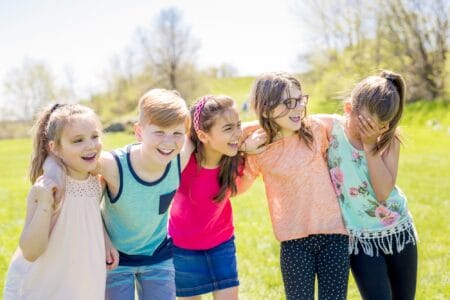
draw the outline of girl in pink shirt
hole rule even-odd
[[[329,145],[325,127],[320,121],[306,117],[306,106],[309,98],[302,90],[300,82],[291,75],[283,73],[269,73],[261,76],[255,81],[250,98],[251,104],[257,115],[260,124],[266,135],[266,151],[256,155],[248,155],[245,168],[246,178],[262,174],[265,186],[273,228],[276,238],[281,242],[280,255],[281,270],[287,299],[313,299],[315,277],[317,274],[319,299],[346,299],[349,269],[348,236],[344,226],[336,196],[329,176],[326,159],[326,151]]]
[[[241,176],[243,161],[242,156],[238,155],[238,144],[242,134],[241,123],[237,110],[232,99],[226,96],[205,96],[198,100],[191,109],[192,124],[190,134],[190,138],[195,148],[186,167],[182,173],[180,186],[175,196],[170,213],[169,226],[169,233],[173,240],[173,259],[175,270],[176,294],[180,298],[200,299],[202,294],[212,292],[214,299],[237,299],[239,282],[237,272],[236,253],[234,241],[234,230],[231,204],[229,198],[237,193],[237,185],[236,180]]]

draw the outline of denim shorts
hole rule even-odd
[[[234,242],[234,236],[231,239],[209,250],[188,250],[174,246],[173,251],[173,259],[175,270],[176,295],[179,297],[187,297],[199,295],[222,289],[233,287],[239,285],[236,257],[236,250]]]
[[[134,300],[136,292],[139,299],[154,299],[175,300],[175,292],[174,271],[172,259],[170,259],[152,265],[140,266],[120,266],[107,273],[106,292],[105,300]],[[137,291],[134,290],[136,285]]]

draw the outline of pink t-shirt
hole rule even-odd
[[[274,234],[279,241],[283,241],[302,238],[315,234],[347,234],[342,219],[338,202],[330,178],[325,157],[329,144],[324,126],[319,120],[309,119],[314,138],[314,142],[311,149],[296,135],[278,140],[268,146],[267,150],[261,154],[248,156],[245,171],[247,178],[255,177],[261,174],[264,182]]]
[[[181,176],[181,183],[175,195],[173,203],[171,208],[169,222],[169,234],[172,238],[174,244],[178,247],[193,250],[203,250],[210,249],[230,239],[234,235],[234,230],[231,204],[228,197],[219,202],[214,202],[213,198],[219,192],[218,176],[220,168],[208,169],[199,167],[195,158],[194,154],[192,154],[188,163]]]

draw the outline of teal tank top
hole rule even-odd
[[[118,249],[120,256],[120,265],[136,266],[153,264],[172,257],[171,241],[167,236],[168,209],[178,187],[180,183],[180,159],[179,155],[168,164],[163,174],[158,180],[151,182],[144,181],[138,176],[131,165],[130,150],[135,144],[126,146],[112,152],[118,166],[120,178],[120,186],[116,198],[111,197],[108,189],[102,205],[102,214],[105,226],[113,244]]]
[[[342,117],[336,116],[333,124],[328,152],[328,166],[330,170],[330,174],[338,199],[345,224],[350,236],[350,253],[358,254],[357,242],[361,244],[362,248],[367,255],[372,255],[380,250],[387,254],[392,254],[395,244],[399,253],[404,247],[405,243],[416,242],[416,235],[411,216],[408,210],[406,197],[398,187],[394,187],[387,200],[383,203],[378,203],[371,185],[368,166],[364,150],[355,149],[349,141],[344,130]]]

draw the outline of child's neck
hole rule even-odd
[[[274,142],[281,139],[293,136],[298,134],[298,132],[296,131],[288,131],[286,132],[278,131],[274,138],[273,139]]]
[[[80,172],[74,171],[68,167],[67,168],[67,176],[68,176],[76,180],[84,180],[88,178],[90,174],[89,172]]]
[[[348,140],[353,147],[359,150],[364,150],[362,141],[360,137],[356,132],[356,129],[352,128],[349,123],[348,118],[345,118],[344,126],[345,136],[346,134]]]
[[[220,153],[209,149],[206,146],[205,149],[205,154],[201,163],[201,166],[208,169],[213,169],[218,167],[223,154]]]
[[[167,166],[155,161],[144,154],[141,149],[137,149],[133,152],[133,148],[130,153],[130,157],[131,165],[133,169],[140,178],[146,181],[153,181],[159,179],[164,172]]]

